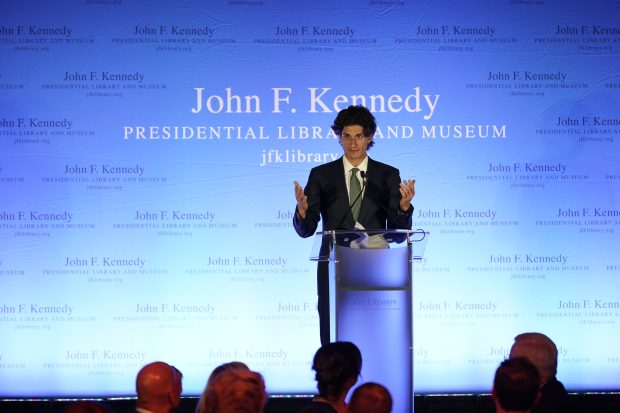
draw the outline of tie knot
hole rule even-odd
[[[354,168],[351,169],[352,176],[357,176],[357,171],[358,173],[359,169],[354,167]]]

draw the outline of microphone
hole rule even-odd
[[[364,192],[366,185],[366,175],[365,171],[360,171],[360,175],[362,179],[362,186],[360,192],[356,197],[352,203],[350,204],[349,211],[351,211],[354,205],[357,203],[361,196]]]

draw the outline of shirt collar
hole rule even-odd
[[[367,155],[364,159],[356,168],[361,171],[367,172],[368,165],[368,161],[369,157]],[[343,161],[345,172],[345,173],[349,173],[352,168],[354,168],[354,166],[350,163],[346,157],[347,156],[343,156]]]

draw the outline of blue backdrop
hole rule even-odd
[[[619,157],[620,153],[620,3],[614,2],[515,0],[469,2],[393,0],[286,2],[282,1],[0,0],[0,391],[2,396],[132,395],[135,372],[148,361],[165,360],[183,370],[185,394],[199,394],[213,366],[238,359],[264,374],[271,393],[306,393],[315,391],[310,361],[319,344],[314,263],[308,261],[313,240],[298,238],[290,224],[294,206],[293,179],[305,184],[310,168],[342,154],[330,127],[337,111],[351,104],[364,104],[374,111],[379,125],[371,158],[398,166],[404,179],[416,178],[414,227],[432,232],[423,260],[414,267],[415,392],[488,392],[495,367],[506,355],[516,333],[543,331],[559,345],[559,377],[570,390],[617,390],[620,365]]]

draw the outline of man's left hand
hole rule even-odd
[[[408,211],[410,207],[411,200],[412,200],[415,194],[415,179],[411,180],[405,180],[400,183],[399,191],[401,192],[400,209],[402,211]]]

